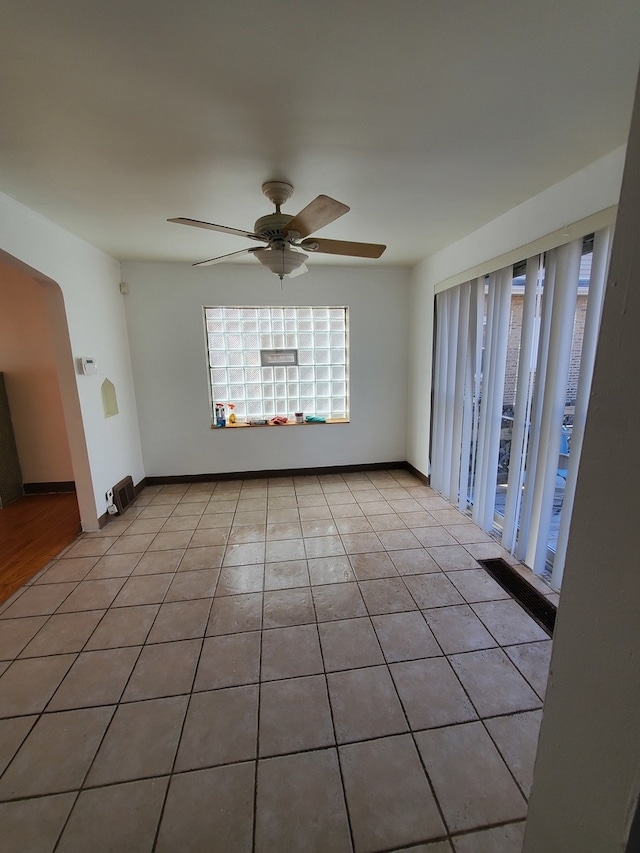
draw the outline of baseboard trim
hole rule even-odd
[[[405,466],[407,470],[417,478],[425,485],[430,487],[430,476],[424,474],[416,468],[409,462],[404,462]]]
[[[47,482],[25,483],[23,485],[24,495],[30,495],[65,493],[75,493],[76,489],[74,481],[59,481],[55,482]]]
[[[392,462],[372,463],[290,469],[271,469],[256,471],[250,471],[168,476],[146,476],[144,485],[166,485],[182,483],[187,483],[225,481],[237,479],[256,479],[301,476],[313,476],[331,474],[353,473],[380,470],[409,470],[417,476],[424,482],[424,476],[405,461],[396,461]]]

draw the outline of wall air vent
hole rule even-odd
[[[119,515],[122,515],[125,511],[135,500],[135,491],[132,478],[131,476],[127,476],[116,484],[113,488],[113,499]]]
[[[520,605],[549,636],[553,636],[557,608],[552,602],[532,586],[518,573],[516,569],[500,558],[494,559],[478,559],[479,563],[502,588],[512,596]]]

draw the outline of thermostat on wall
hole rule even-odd
[[[78,360],[78,368],[80,373],[87,375],[96,374],[97,372],[97,364],[94,358],[90,357],[79,357]]]

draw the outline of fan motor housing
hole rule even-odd
[[[255,223],[254,228],[254,233],[262,237],[267,241],[275,239],[286,239],[283,229],[292,218],[290,214],[274,213],[259,218]]]

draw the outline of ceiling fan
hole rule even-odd
[[[276,208],[276,212],[259,218],[255,223],[253,232],[182,217],[172,218],[166,221],[236,235],[266,243],[266,246],[245,249],[193,264],[193,266],[206,266],[222,262],[229,258],[250,253],[282,280],[286,276],[293,277],[307,271],[305,261],[309,258],[305,251],[366,258],[379,258],[386,249],[385,245],[318,238],[309,239],[309,235],[340,217],[349,211],[349,207],[325,195],[320,195],[295,216],[281,212],[281,207],[293,194],[294,189],[291,184],[281,181],[268,181],[261,186],[263,192]]]

